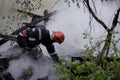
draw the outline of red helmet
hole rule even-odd
[[[65,37],[63,32],[59,31],[54,31],[53,33],[53,37],[54,41],[59,43],[60,44],[63,42]]]

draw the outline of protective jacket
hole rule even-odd
[[[46,48],[49,54],[50,52],[51,56],[55,51],[53,43],[54,43],[54,41],[51,36],[49,30],[48,30],[43,26],[38,27],[40,28],[28,28],[24,30],[21,32],[20,33],[17,38],[17,43],[18,43],[20,47],[24,48],[25,47],[33,48],[40,44],[40,43],[44,45]]]

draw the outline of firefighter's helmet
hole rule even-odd
[[[53,33],[53,37],[54,41],[59,43],[60,44],[64,41],[65,37],[63,32],[59,31],[54,31]]]

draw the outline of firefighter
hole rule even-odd
[[[55,53],[55,49],[53,43],[56,42],[60,44],[63,42],[65,37],[63,32],[59,31],[55,31],[51,32],[43,26],[35,27],[37,26],[30,28],[28,28],[19,33],[19,35],[17,37],[17,42],[21,48],[24,48],[25,50],[29,50],[34,52],[34,50],[36,47],[37,46],[41,43],[41,44],[45,46],[47,50],[54,62],[59,62],[59,58],[56,52]]]

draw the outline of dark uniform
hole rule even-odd
[[[44,45],[46,48],[48,52],[53,59],[54,61],[58,61],[58,57],[56,53],[55,55],[55,49],[53,43],[56,41],[53,40],[51,35],[50,34],[49,30],[48,30],[43,26],[38,27],[40,28],[29,28],[24,30],[19,34],[17,38],[17,42],[21,48],[32,49],[39,45],[40,43]]]

